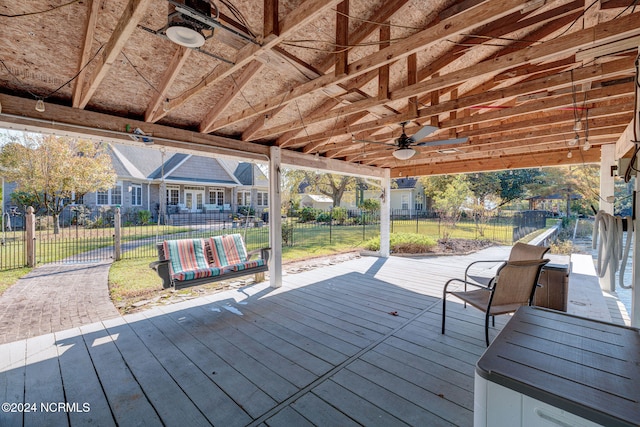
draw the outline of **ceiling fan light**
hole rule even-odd
[[[181,22],[180,24],[171,25],[166,31],[166,36],[175,43],[190,48],[197,48],[203,46],[205,42],[205,37],[198,31],[185,22]]]
[[[414,156],[417,152],[415,150],[409,147],[404,147],[406,148],[399,148],[392,153],[394,157],[398,159],[399,160],[407,160]]]

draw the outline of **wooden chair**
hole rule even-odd
[[[491,282],[492,286],[485,286],[460,279],[451,279],[445,283],[443,294],[442,321],[442,334],[445,333],[446,300],[447,294],[452,294],[468,304],[485,312],[485,338],[487,346],[489,345],[489,318],[497,315],[515,312],[521,306],[530,305],[533,300],[539,277],[542,267],[550,261],[547,259],[535,259],[529,260],[507,261],[500,269],[498,274]],[[448,286],[453,283],[464,283],[465,291],[449,291]],[[478,288],[470,291],[465,290],[468,284]]]

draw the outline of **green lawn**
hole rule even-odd
[[[345,226],[320,224],[304,224],[294,223],[293,235],[289,237],[289,244],[283,243],[283,260],[288,261],[328,255],[361,249],[364,242],[379,235],[379,225],[374,224]],[[145,299],[161,288],[160,279],[148,266],[155,258],[155,243],[142,246],[133,251],[123,253],[123,260],[113,263],[110,274],[110,289],[114,302],[125,300]],[[81,236],[92,237],[89,241],[76,240],[75,229],[68,229],[56,236],[50,233],[40,232],[38,239],[42,242],[38,245],[37,258],[39,263],[50,262],[98,248],[112,246],[113,228],[95,230],[85,230]],[[485,238],[509,244],[513,229],[508,225],[487,226],[482,237],[474,223],[459,223],[454,229],[446,230],[443,224],[434,219],[421,219],[418,223],[414,220],[394,221],[392,232],[397,233],[413,233],[418,232],[438,240],[444,231],[450,231],[450,237],[470,239]],[[148,226],[146,227],[123,227],[123,243],[152,237],[193,231],[189,228]],[[268,227],[260,228],[241,228],[224,230],[223,233],[240,233],[244,237],[248,251],[268,246]],[[0,294],[19,277],[30,269],[18,269],[0,272]],[[190,233],[190,237],[207,237],[221,232],[207,231]],[[23,254],[21,237],[16,243],[18,247],[16,253]],[[4,257],[7,248],[3,246],[1,253]]]

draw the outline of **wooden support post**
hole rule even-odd
[[[270,188],[269,197],[270,218],[269,216],[271,254],[269,258],[270,286],[274,288],[278,288],[282,286],[282,229],[281,206],[281,190],[280,186],[281,176],[281,149],[273,145],[270,149],[269,176],[269,184]]]
[[[348,16],[349,12],[349,0],[345,0],[337,5],[336,24],[336,54],[335,75],[339,76],[347,74],[348,68],[348,48],[349,20]]]
[[[634,239],[633,243],[632,284],[631,311],[630,315],[631,319],[631,326],[638,328],[640,328],[640,244],[640,215],[637,214],[635,219],[633,222],[634,228],[633,239]],[[640,193],[640,180],[636,176],[634,190],[635,188],[633,204],[635,208],[635,212],[640,212],[640,199],[638,196]]]
[[[264,0],[264,36],[266,37],[272,34],[279,35],[278,5],[278,0]]]
[[[413,53],[407,57],[408,81],[408,85],[412,85],[418,83],[417,76],[417,54]],[[412,117],[417,118],[418,116],[418,100],[417,96],[413,96],[408,99],[408,112]]]
[[[391,206],[391,186],[390,169],[384,169],[385,176],[381,181],[382,191],[383,197],[381,198],[380,215],[380,255],[383,257],[390,257],[390,228]]]
[[[25,250],[25,258],[27,267],[36,267],[36,254],[35,256],[36,248],[35,221],[35,215],[33,207],[28,207],[25,216],[25,231],[26,235]]]
[[[115,262],[121,260],[121,211],[119,207],[116,207],[114,215],[114,252],[113,256]]]

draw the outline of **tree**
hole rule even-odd
[[[49,214],[53,216],[54,233],[59,233],[59,216],[64,208],[89,192],[104,191],[114,186],[116,177],[106,145],[101,143],[97,144],[89,140],[75,139],[52,136],[43,137],[25,134],[21,138],[15,137],[0,149],[0,163],[5,169],[4,175],[7,180],[16,182],[18,190],[28,195]]]
[[[330,197],[333,201],[333,207],[340,206],[342,198],[347,191],[354,190],[357,182],[357,178],[348,176],[299,170],[287,170],[283,172],[283,180],[293,202],[295,197],[302,185],[306,185],[306,192],[317,193]]]
[[[470,189],[469,181],[466,175],[457,175],[453,176],[446,176],[424,177],[420,179],[425,189],[425,194],[432,198],[435,210],[439,213],[447,231],[443,232],[443,240],[447,240],[451,233],[449,230],[455,227],[462,214],[462,209],[473,194]]]

